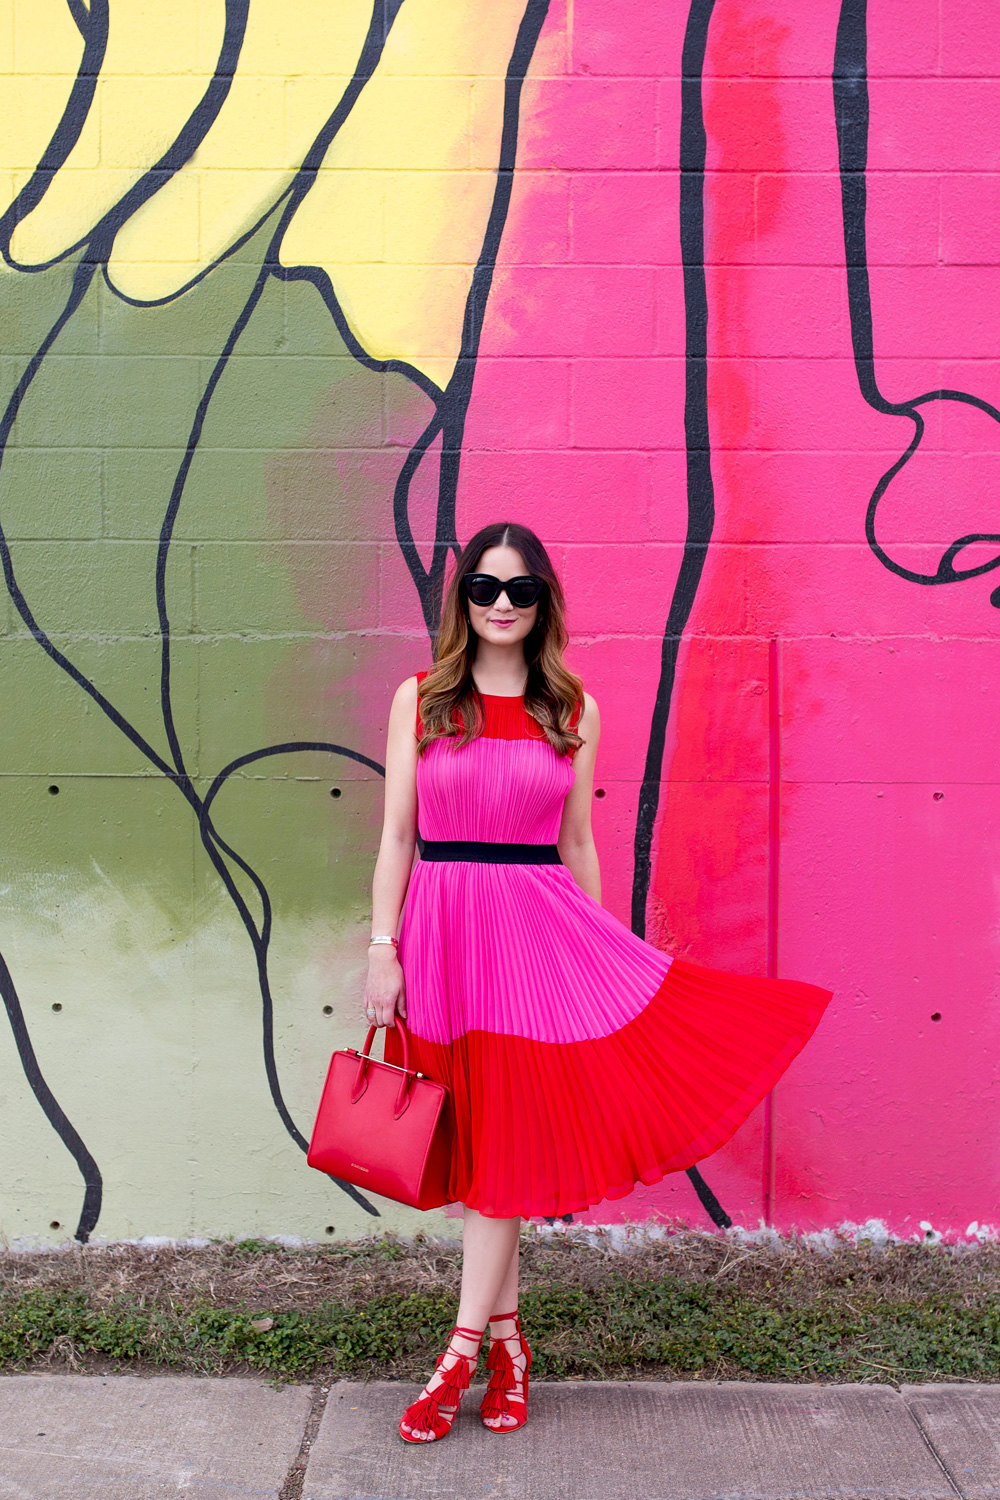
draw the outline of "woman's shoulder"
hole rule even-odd
[[[423,736],[423,728],[419,705],[419,685],[428,674],[425,669],[410,676],[401,683],[394,694],[392,709],[397,715],[413,725],[418,738]]]
[[[574,715],[572,725],[579,733],[586,729],[586,739],[600,732],[600,717],[598,707],[595,699],[589,692],[583,690]]]
[[[424,674],[419,673],[410,676],[399,685],[394,694],[392,702],[392,710],[409,715],[416,713],[418,701],[418,682]]]
[[[395,697],[416,697],[419,685],[428,674],[429,669],[425,669],[416,672],[404,680],[396,690]]]

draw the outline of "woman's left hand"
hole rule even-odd
[[[394,948],[387,946],[369,949],[369,966],[364,995],[365,1017],[370,1025],[393,1027],[396,1013],[406,1021],[405,982],[402,969]]]

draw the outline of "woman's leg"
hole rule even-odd
[[[507,1268],[490,1309],[489,1322],[491,1345],[502,1344],[510,1357],[510,1367],[514,1383],[505,1390],[505,1410],[496,1410],[487,1396],[483,1417],[484,1423],[491,1428],[500,1429],[521,1426],[524,1416],[524,1379],[527,1369],[527,1355],[521,1341],[517,1323],[510,1315],[517,1313],[519,1302],[519,1238],[514,1236]]]
[[[491,1324],[498,1315],[516,1311],[518,1307],[519,1287],[519,1239],[514,1245],[507,1273],[490,1314]]]
[[[424,1415],[420,1408],[424,1397],[432,1397],[446,1385],[447,1377],[465,1359],[471,1376],[474,1371],[474,1357],[478,1354],[479,1338],[494,1311],[510,1311],[500,1305],[503,1293],[508,1292],[513,1267],[515,1296],[520,1219],[490,1219],[467,1207],[464,1212],[462,1285],[456,1326],[466,1332],[455,1334],[441,1363],[425,1387],[421,1400],[405,1413],[400,1431],[412,1440],[433,1441],[439,1434],[433,1430],[431,1414]],[[438,1415],[447,1430],[457,1412],[458,1396],[449,1394],[437,1408]],[[468,1331],[477,1331],[477,1338],[470,1337]]]
[[[464,1211],[462,1285],[457,1323],[462,1326],[484,1330],[492,1313],[510,1311],[516,1304],[520,1218],[504,1219],[488,1218],[467,1206]],[[514,1301],[508,1306],[503,1305],[505,1295],[510,1296],[512,1276]]]

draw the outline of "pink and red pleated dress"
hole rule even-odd
[[[414,1067],[449,1086],[457,1125],[451,1197],[491,1217],[554,1216],[579,1211],[690,1166],[719,1149],[770,1090],[817,1026],[831,992],[805,983],[731,975],[673,959],[640,939],[576,885],[555,852],[564,801],[575,778],[571,758],[555,752],[519,699],[484,695],[485,731],[463,748],[436,739],[417,762],[418,826],[424,850],[413,871],[398,933]],[[398,1060],[398,1038],[389,1032],[389,1057]]]

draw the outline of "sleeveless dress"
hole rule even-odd
[[[672,958],[639,938],[582,890],[562,864],[477,863],[416,861],[398,930],[398,954],[404,973],[412,1066],[450,1087],[456,1128],[451,1197],[491,1217],[560,1216],[626,1195],[640,1182],[649,1185],[708,1156],[724,1144],[768,1092],[812,1034],[831,996],[829,991],[794,981],[735,976]],[[438,738],[417,762],[418,830],[421,839],[556,844],[565,798],[575,780],[571,758],[555,752],[518,698],[483,695],[485,732],[462,748]],[[387,1031],[387,1057],[400,1062],[398,1032]],[[418,705],[416,734],[423,734]]]

